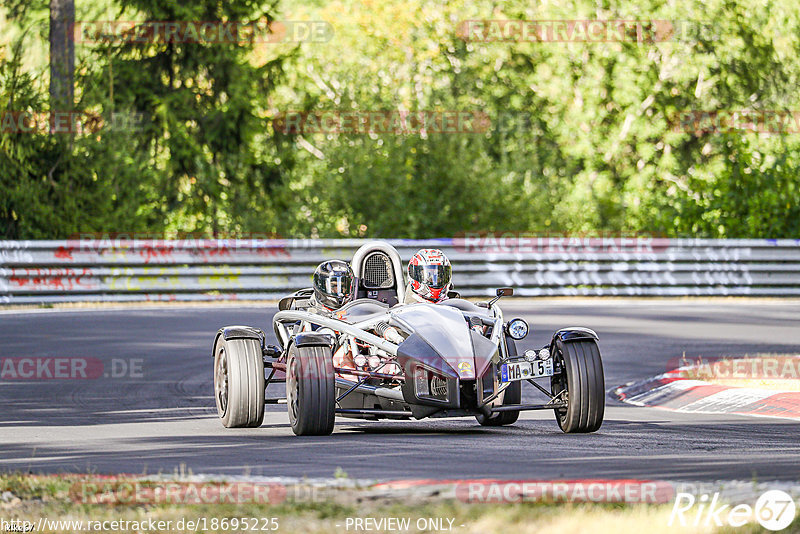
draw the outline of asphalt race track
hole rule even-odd
[[[332,437],[297,438],[291,433],[284,405],[268,406],[264,424],[258,429],[226,429],[217,421],[212,392],[211,346],[215,330],[225,324],[251,324],[271,333],[270,320],[275,307],[198,307],[0,312],[0,357],[70,357],[102,360],[102,373],[95,379],[0,380],[0,471],[126,473],[143,474],[183,472],[262,476],[331,477],[339,466],[351,477],[365,479],[493,477],[534,479],[597,478],[639,478],[685,480],[800,480],[800,423],[742,416],[697,415],[626,406],[608,398],[605,422],[598,434],[565,436],[557,427],[552,412],[524,412],[515,426],[488,430],[471,418],[406,422],[364,422],[339,418]],[[560,300],[508,301],[503,306],[507,319],[519,314],[531,324],[533,332],[521,347],[542,347],[557,327],[585,325],[598,331],[608,388],[663,372],[669,360],[686,353],[687,357],[800,351],[800,301],[700,300]],[[282,384],[270,389],[282,397]]]

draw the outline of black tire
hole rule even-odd
[[[551,379],[551,390],[554,395],[567,390],[567,407],[554,410],[559,427],[566,433],[589,433],[599,429],[603,421],[605,403],[604,378],[601,357],[596,341],[592,340],[577,340],[564,342],[557,341],[554,357],[561,359],[563,372]]]
[[[287,397],[287,407],[291,426],[294,433],[299,436],[308,435],[329,435],[333,431],[335,414],[336,397],[334,373],[331,348],[326,346],[310,346],[298,347],[293,344],[288,351],[286,381]]]
[[[215,343],[214,354],[214,390],[218,415],[224,426],[229,428],[242,427],[259,427],[263,421],[265,405],[265,376],[260,341],[252,339],[238,339],[226,340],[220,335]]]
[[[476,420],[483,426],[495,427],[514,424],[519,418],[519,411],[498,412],[489,417],[482,414],[476,415]],[[521,400],[521,382],[513,382],[504,392],[503,405],[520,404]]]
[[[482,414],[476,415],[476,419],[480,425],[494,427],[514,424],[518,420],[520,412],[516,411],[510,412],[502,412],[496,413],[489,417]],[[514,382],[503,392],[503,405],[521,404],[521,382]],[[515,342],[511,338],[506,337],[507,348],[509,355],[517,355]]]

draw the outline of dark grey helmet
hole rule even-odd
[[[316,302],[331,311],[339,308],[354,298],[356,286],[354,273],[346,262],[339,260],[330,260],[320,264],[316,269],[313,275],[313,287]]]

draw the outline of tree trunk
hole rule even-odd
[[[74,104],[74,37],[75,9],[74,0],[50,0],[50,20],[49,33],[50,55],[50,101],[51,111],[71,111]]]

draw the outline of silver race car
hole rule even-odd
[[[556,331],[547,347],[519,353],[515,343],[527,337],[528,325],[522,318],[505,319],[497,300],[514,293],[511,288],[499,288],[491,301],[474,303],[460,298],[454,291],[443,303],[403,303],[404,285],[402,262],[396,250],[385,242],[366,243],[354,254],[351,264],[357,283],[356,299],[333,312],[315,308],[311,289],[302,289],[280,300],[272,325],[279,345],[267,345],[267,335],[258,328],[232,325],[219,330],[214,341],[214,389],[218,414],[225,427],[258,427],[263,421],[265,404],[286,403],[292,429],[296,435],[326,435],[332,433],[336,416],[373,420],[384,419],[404,420],[431,417],[475,417],[482,426],[513,425],[522,410],[553,410],[559,427],[565,432],[595,432],[602,424],[604,412],[604,377],[597,336],[590,328],[572,327]],[[521,384],[530,384],[542,398],[538,403],[521,403]],[[268,385],[285,381],[286,398],[265,398]]]

